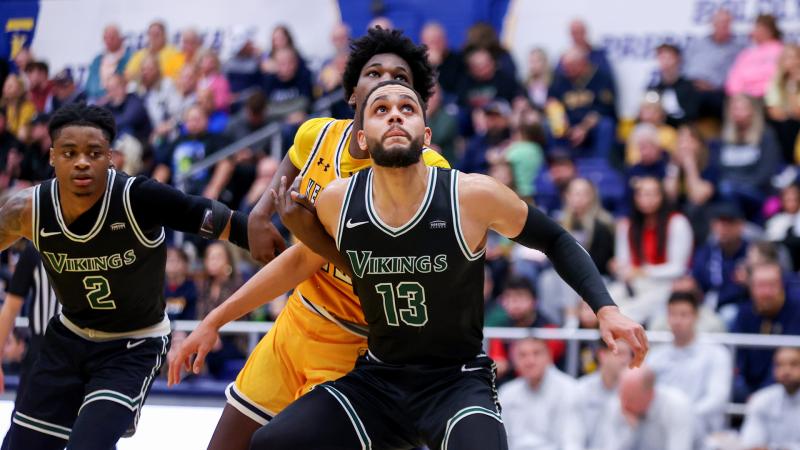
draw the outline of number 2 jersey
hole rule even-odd
[[[351,156],[349,150],[353,125],[353,120],[337,120],[329,118],[319,118],[306,121],[296,133],[294,144],[290,149],[288,155],[293,164],[300,170],[301,181],[300,188],[314,203],[320,191],[335,179],[349,177],[371,165],[371,159],[356,159]],[[296,290],[306,307],[333,320],[350,331],[360,335],[364,334],[363,326],[366,322],[357,297],[353,292],[351,279],[332,264],[328,264],[297,286]],[[424,162],[430,166],[449,167],[447,161],[435,151],[426,148],[423,153]],[[294,301],[295,296],[291,296],[289,301]]]
[[[475,253],[468,247],[461,229],[461,219],[458,206],[457,171],[428,167],[427,192],[416,213],[402,226],[392,227],[382,221],[373,205],[373,169],[361,171],[351,179],[341,209],[336,240],[340,253],[351,262],[355,284],[369,328],[368,345],[371,353],[381,361],[394,364],[458,364],[472,359],[482,353],[484,250]]]
[[[36,187],[33,199],[33,242],[39,252],[55,293],[62,305],[62,315],[79,327],[110,333],[120,333],[147,328],[158,324],[164,320],[164,285],[166,256],[164,228],[160,226],[150,230],[142,230],[133,214],[130,191],[135,179],[113,169],[108,171],[108,181],[105,193],[95,205],[70,225],[74,228],[88,228],[88,232],[81,234],[72,231],[63,218],[58,191],[59,187],[55,178]]]

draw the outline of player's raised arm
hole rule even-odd
[[[647,339],[642,327],[621,314],[609,294],[600,274],[590,256],[580,244],[563,228],[535,207],[529,205],[519,198],[512,190],[490,177],[476,174],[459,174],[459,204],[462,210],[462,216],[478,217],[480,225],[492,229],[522,245],[539,250],[547,255],[557,272],[592,308],[599,318],[602,337],[615,352],[615,339],[623,339],[630,344],[635,354],[632,365],[637,366],[644,360],[648,346]]]
[[[216,343],[219,336],[219,329],[224,325],[241,317],[293,288],[298,284],[312,275],[325,264],[325,260],[300,243],[291,247],[261,269],[233,294],[208,314],[199,325],[183,342],[179,348],[173,350],[169,356],[168,386],[180,383],[180,369],[184,367],[197,373],[201,370],[206,356]],[[192,355],[197,356],[192,364]]]
[[[270,187],[261,196],[249,215],[247,226],[248,241],[252,243],[251,253],[254,258],[263,263],[267,263],[274,258],[277,254],[286,249],[286,245],[282,237],[270,220],[276,209],[271,195],[271,189],[277,190],[282,176],[292,181],[300,172],[288,156],[285,156],[272,180]]]
[[[9,247],[21,237],[31,239],[32,235],[31,225],[32,213],[32,201],[34,188],[28,188],[14,194],[0,209],[0,251]]]

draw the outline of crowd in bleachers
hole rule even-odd
[[[579,361],[580,381],[564,375],[565,344],[557,341],[488,342],[489,353],[496,361],[511,448],[649,448],[688,448],[729,427],[724,407],[730,402],[749,403],[741,439],[753,447],[800,444],[800,410],[800,350],[731,349],[696,343],[697,331],[800,335],[800,142],[800,47],[784,41],[774,16],[760,15],[745,40],[731,33],[731,15],[722,9],[714,15],[707,36],[682,49],[665,42],[653,50],[657,70],[649,86],[642,86],[640,107],[636,118],[619,117],[613,63],[590,41],[586,23],[576,19],[568,26],[572,44],[562,55],[548,55],[542,47],[531,50],[527,61],[515,61],[490,25],[474,24],[461,48],[450,46],[443,26],[430,22],[419,35],[438,71],[437,91],[427,106],[434,147],[461,171],[489,173],[561,223],[589,252],[623,312],[651,329],[673,331],[674,343],[651,351],[645,370],[622,372],[630,357],[625,347],[615,354],[601,345],[581,345]],[[121,136],[114,146],[114,166],[132,174],[144,174],[174,184],[196,162],[270,124],[280,125],[285,153],[299,124],[321,111],[341,119],[353,116],[340,90],[351,30],[342,23],[330,33],[334,51],[324,62],[307,61],[295,46],[290,29],[277,26],[263,49],[249,29],[235,29],[226,53],[211,49],[195,29],[181,30],[178,47],[169,42],[167,24],[152,22],[144,49],[127,47],[119,27],[110,24],[103,31],[104,50],[90,62],[86,81],[78,84],[69,68],[52,73],[45,56],[23,49],[14,57],[0,97],[0,189],[5,192],[50,178],[48,116],[65,103],[84,101],[104,105],[114,113]],[[486,326],[597,328],[597,319],[555,272],[543,255],[491,234],[486,244]],[[167,268],[167,311],[171,319],[199,319],[234,292],[256,267],[246,256],[216,244],[170,249]],[[243,148],[211,169],[193,173],[180,187],[248,212],[265,189],[279,165],[263,144]],[[207,364],[212,377],[234,376],[247,352],[241,341],[225,338]],[[249,320],[272,320],[280,309],[280,301],[250,315]]]

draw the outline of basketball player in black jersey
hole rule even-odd
[[[109,450],[124,433],[134,431],[142,406],[169,347],[170,325],[164,313],[165,305],[163,295],[166,257],[164,226],[210,238],[226,239],[247,248],[246,217],[208,199],[191,196],[143,177],[130,177],[110,167],[110,145],[117,133],[111,112],[98,107],[78,104],[62,107],[52,118],[49,129],[53,144],[49,158],[57,178],[15,194],[0,210],[0,248],[6,248],[21,237],[31,240],[39,251],[52,286],[62,306],[62,312],[51,320],[46,331],[41,351],[33,365],[25,392],[17,404],[9,434],[9,448],[18,450],[69,449]]]
[[[255,434],[250,448],[276,450],[307,448],[346,449],[404,449],[425,445],[433,449],[505,449],[507,445],[495,389],[493,363],[482,351],[484,246],[489,228],[526,246],[543,250],[566,281],[591,305],[599,317],[602,336],[615,349],[614,339],[627,340],[636,354],[634,365],[642,362],[648,346],[642,327],[618,313],[590,257],[567,232],[493,178],[428,167],[420,162],[421,147],[430,141],[430,129],[424,126],[424,104],[410,86],[394,81],[380,83],[366,98],[362,110],[363,127],[357,134],[359,147],[370,152],[374,165],[349,179],[333,181],[317,198],[316,211],[320,222],[352,267],[353,278],[369,327],[369,349],[347,376],[321,385],[296,401]],[[285,178],[280,193],[273,194],[280,212],[295,206],[285,191]],[[305,251],[309,266],[325,263],[301,245],[289,251]]]

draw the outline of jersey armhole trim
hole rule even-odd
[[[353,125],[352,121],[346,128],[341,137],[336,150],[334,158],[334,164],[335,174],[337,178],[342,178],[341,163],[342,156],[344,144],[350,136]]]
[[[32,211],[31,216],[32,232],[31,236],[32,242],[37,251],[39,251],[39,221],[40,215],[39,210],[40,198],[40,191],[41,185],[36,185],[34,189],[32,200]]]
[[[453,220],[453,226],[456,238],[463,253],[467,260],[474,261],[482,257],[486,250],[485,246],[477,252],[473,252],[469,247],[461,226],[458,187],[458,171],[454,169],[451,172],[451,184],[450,188],[451,200],[451,208]]]
[[[164,242],[165,236],[164,228],[162,225],[160,234],[155,240],[151,240],[146,237],[135,218],[130,200],[130,190],[136,178],[131,176],[126,182],[123,194],[123,204],[126,215],[131,225],[137,240],[144,246],[150,248],[156,248]]]
[[[312,148],[312,150],[307,157],[304,166],[300,172],[299,176],[304,177],[308,171],[311,165],[315,158],[318,153],[322,143],[329,129],[336,121],[335,119],[328,122],[318,134],[315,142]]]
[[[340,246],[344,227],[345,227],[344,222],[349,206],[349,204],[355,184],[355,181],[361,172],[357,172],[355,175],[347,179],[348,187],[340,209],[339,219],[336,228],[336,239],[335,241],[337,250],[341,250]]]

